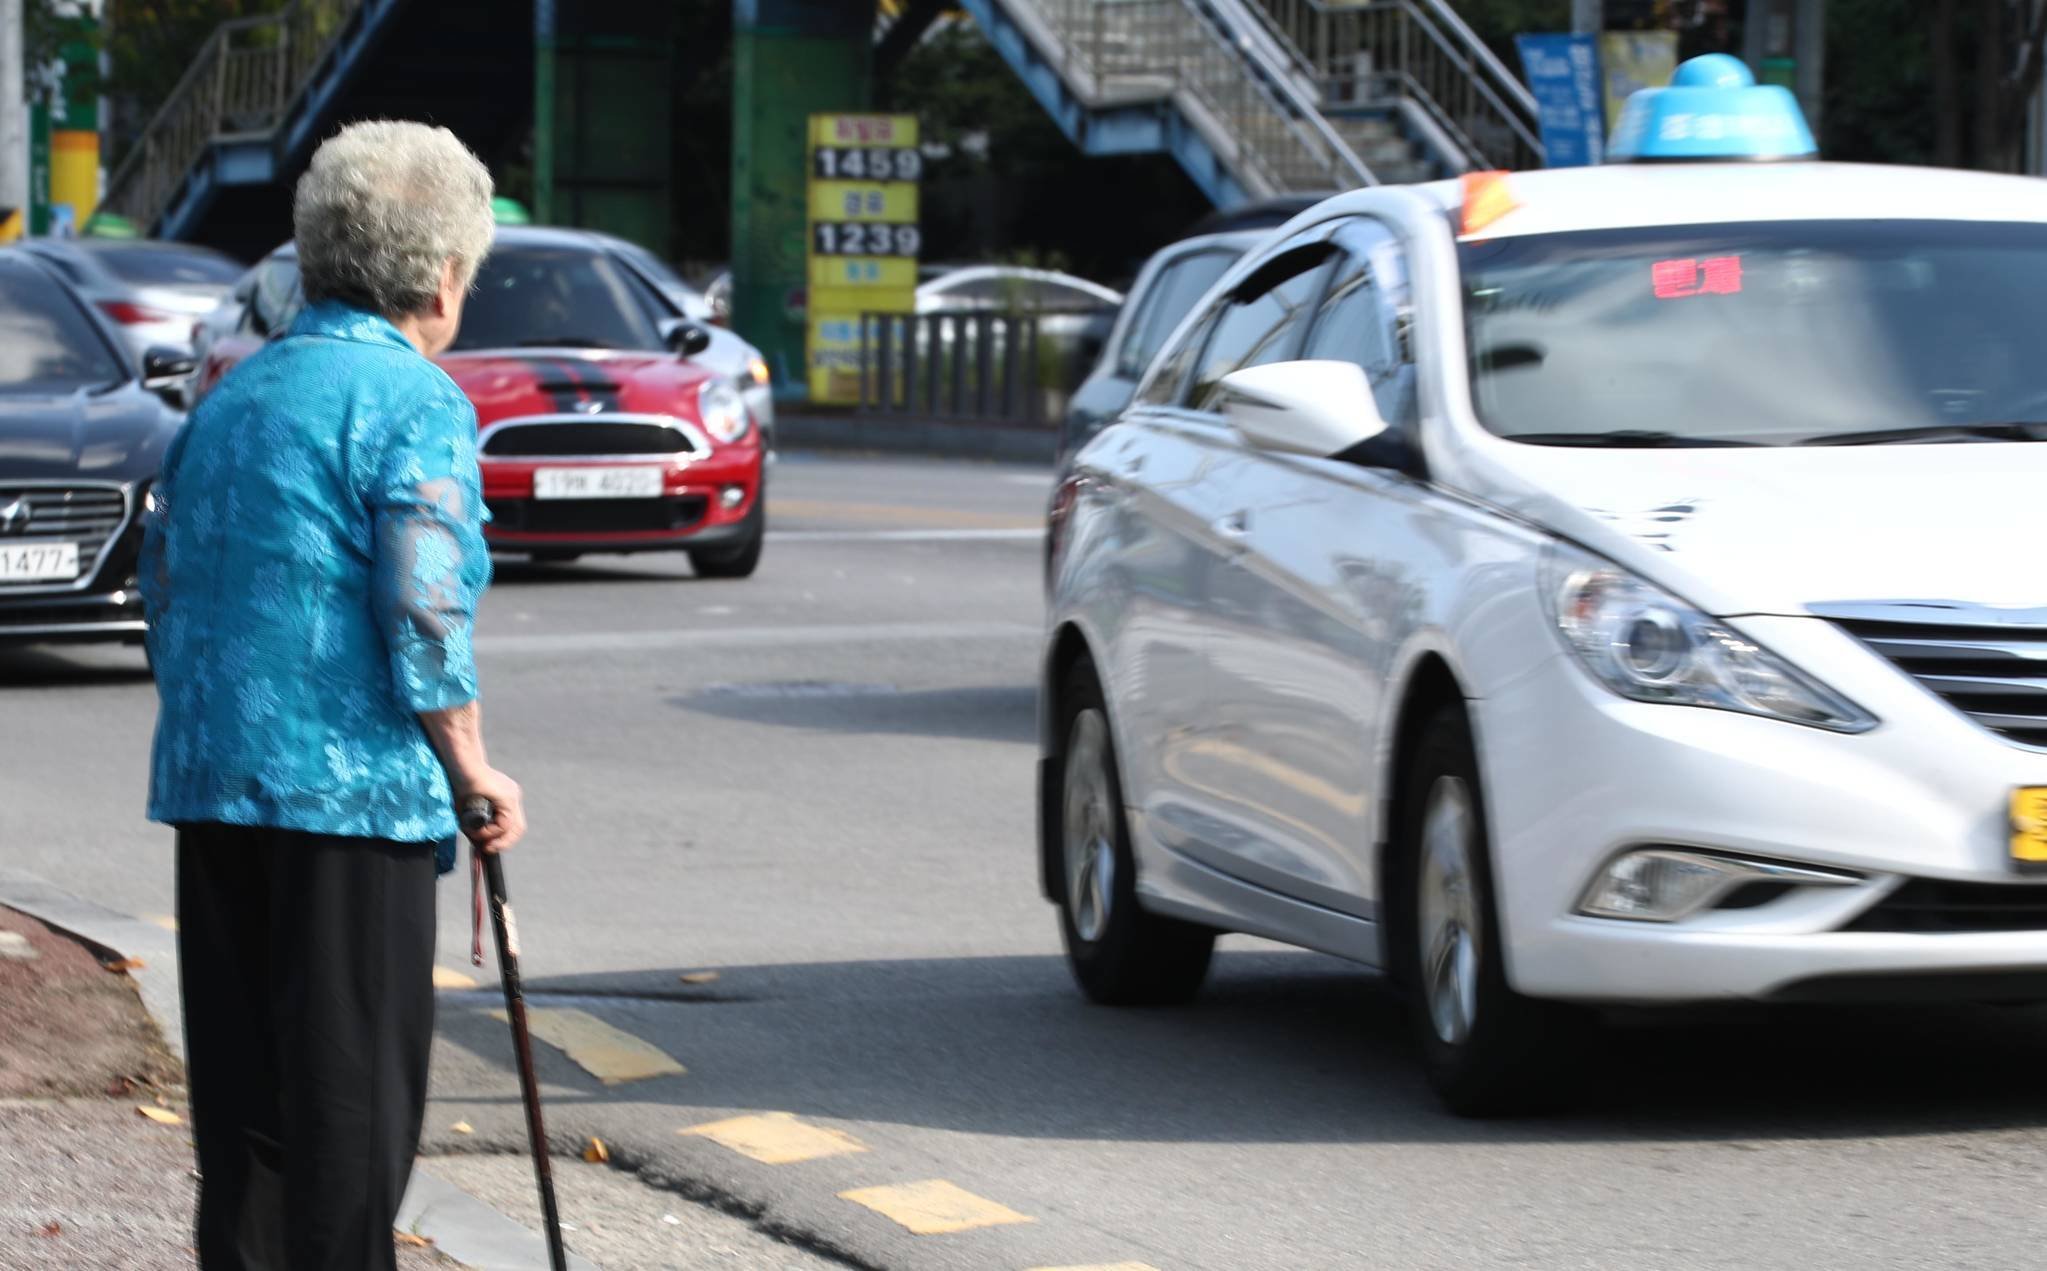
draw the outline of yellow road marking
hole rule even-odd
[[[868,1151],[866,1147],[850,1135],[834,1129],[806,1124],[788,1112],[774,1112],[739,1117],[682,1129],[678,1134],[704,1137],[761,1163],[776,1165]]]
[[[958,528],[1043,528],[1043,517],[993,513],[974,510],[771,497],[770,512],[776,516],[839,518],[868,522],[882,521],[906,523],[923,527]]]
[[[969,1192],[945,1180],[928,1180],[914,1183],[864,1188],[839,1193],[840,1198],[862,1205],[895,1222],[917,1235],[944,1234],[992,1226],[1033,1222],[1031,1218]]]
[[[432,969],[432,981],[435,989],[468,989],[477,987],[478,983],[472,976],[437,965]]]
[[[686,1069],[663,1051],[582,1011],[570,1008],[528,1010],[528,1018],[531,1034],[562,1050],[569,1058],[608,1086],[657,1077],[683,1075]],[[503,1010],[492,1010],[487,1014],[503,1023],[508,1017]]]

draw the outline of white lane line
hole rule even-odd
[[[1045,532],[1041,527],[1020,528],[869,530],[789,530],[769,531],[767,537],[770,542],[943,542],[951,541],[1028,542],[1043,539]]]
[[[776,647],[963,640],[1042,639],[1044,630],[1036,625],[990,622],[926,622],[734,627],[666,630],[567,633],[550,635],[488,635],[475,638],[474,649],[484,655],[550,655],[574,651],[620,652],[729,646]]]

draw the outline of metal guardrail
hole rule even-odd
[[[867,313],[860,320],[860,411],[868,414],[1051,427],[1063,416],[1067,399],[1091,370],[1115,311],[1111,308],[1026,310],[962,309],[911,314]]]
[[[1478,168],[1538,168],[1543,162],[1536,101],[1523,83],[1489,49],[1444,0],[1376,0],[1368,4],[1331,7],[1322,0],[1252,0],[1320,84],[1324,104],[1384,105],[1403,100],[1411,102],[1463,151],[1467,163]]]
[[[273,14],[226,22],[217,27],[109,180],[102,205],[150,229],[165,211],[187,175],[212,142],[223,136],[266,136],[278,126],[305,87],[335,36],[364,0],[295,0]]]
[[[1372,171],[1325,120],[1312,94],[1295,81],[1284,61],[1269,52],[1270,38],[1241,0],[1012,0],[1015,8],[1031,11],[1059,45],[1048,55],[1059,65],[1067,82],[1092,108],[1175,96],[1181,98],[1195,127],[1207,128],[1227,167],[1255,195],[1307,190],[1343,189],[1378,183]]]

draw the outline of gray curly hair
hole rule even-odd
[[[445,266],[453,260],[462,286],[468,287],[489,249],[493,235],[492,180],[483,163],[447,129],[411,122],[379,120],[349,124],[319,147],[295,189],[293,216],[303,286],[307,300],[339,299],[395,319],[427,308],[438,293]]]

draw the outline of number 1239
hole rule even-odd
[[[916,257],[921,245],[921,233],[916,225],[848,222],[823,222],[813,226],[814,248],[816,254],[826,256],[859,255]]]

